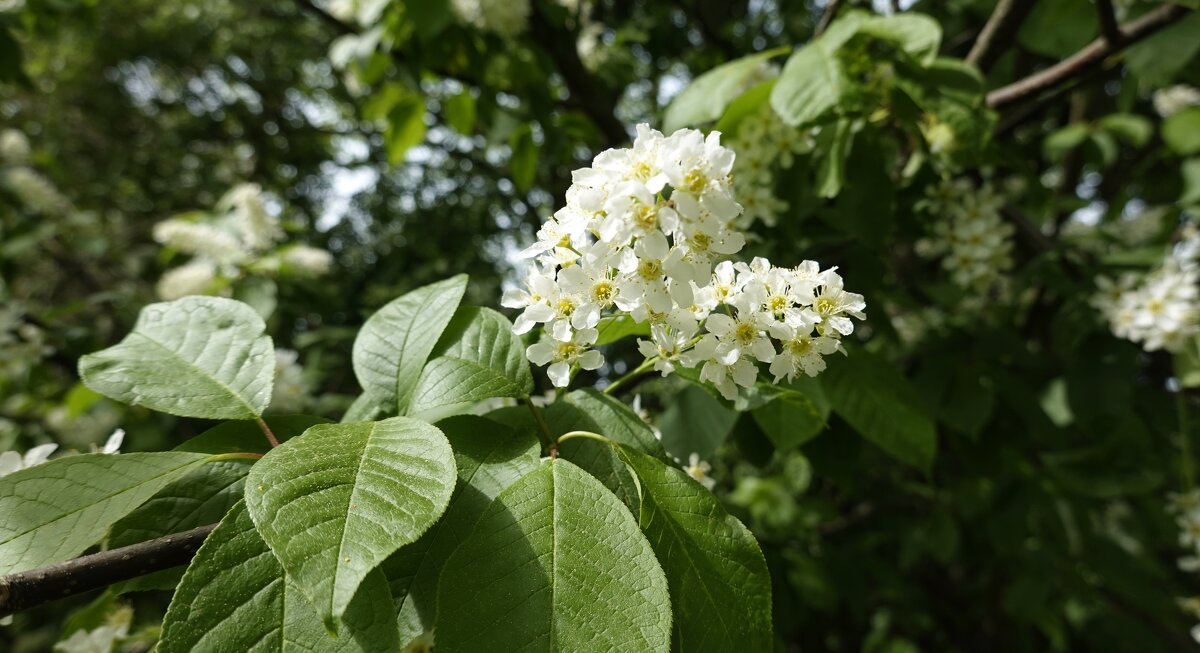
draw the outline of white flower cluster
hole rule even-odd
[[[451,0],[452,7],[462,21],[484,31],[491,31],[504,38],[512,38],[523,32],[526,28],[530,11],[530,0]]]
[[[1200,235],[1189,229],[1189,233],[1166,258],[1162,265],[1143,277],[1128,272],[1114,280],[1103,276],[1097,279],[1098,292],[1092,299],[1092,304],[1108,322],[1113,335],[1138,343],[1147,351],[1163,350],[1179,351],[1190,338],[1200,333],[1200,268],[1194,259],[1200,251]]]
[[[519,335],[541,324],[547,337],[527,349],[527,358],[536,365],[549,365],[548,373],[555,387],[567,387],[574,366],[593,371],[605,362],[594,348],[602,316],[623,315],[650,325],[651,339],[638,341],[639,349],[664,376],[679,366],[700,369],[700,376],[732,400],[737,386],[750,387],[757,381],[758,363],[768,364],[776,380],[802,372],[813,376],[824,368],[823,356],[841,350],[840,338],[854,331],[850,317],[863,318],[863,296],[844,291],[840,275],[809,260],[793,269],[775,267],[761,257],[748,264],[719,260],[740,251],[746,239],[734,224],[742,209],[736,200],[730,173],[734,166],[735,153],[720,145],[720,134],[684,129],[667,136],[640,124],[632,148],[607,150],[595,157],[592,167],[575,171],[565,206],[539,229],[537,242],[523,253],[538,258],[522,289],[507,290],[501,302],[506,307],[524,309],[513,325]]]
[[[107,615],[103,624],[92,630],[79,629],[74,631],[69,637],[56,643],[53,650],[57,653],[105,653],[117,650],[118,643],[129,636],[129,630],[132,622],[133,612],[129,606],[120,606]]]
[[[179,252],[192,255],[188,263],[164,273],[156,287],[160,298],[171,300],[194,294],[212,294],[220,291],[229,282],[249,274],[281,272],[286,275],[300,277],[313,277],[325,274],[332,268],[333,258],[329,252],[305,245],[286,245],[273,250],[285,237],[277,215],[268,210],[261,188],[255,184],[241,184],[230,190],[217,204],[212,214],[199,213],[165,220],[154,226],[153,235],[156,241]]]
[[[13,129],[0,130],[0,162],[15,165],[21,165],[28,162],[31,152],[30,144],[23,132]]]
[[[1013,227],[1000,216],[1000,209],[1004,201],[1002,196],[995,192],[990,184],[985,183],[978,189],[967,179],[947,180],[929,189],[925,198],[917,203],[915,208],[935,218],[929,237],[919,240],[916,244],[917,254],[929,258],[940,258],[942,267],[949,273],[952,281],[961,288],[983,293],[1004,285],[1006,272],[1013,267]]]
[[[1158,90],[1153,94],[1152,101],[1155,109],[1164,119],[1189,107],[1200,106],[1200,89],[1190,86],[1181,84]]]
[[[55,185],[32,168],[22,165],[0,168],[0,185],[10,190],[20,201],[25,206],[37,213],[49,216],[62,216],[73,212],[74,208],[71,202],[59,191]]]
[[[760,220],[767,226],[774,226],[780,214],[788,209],[788,203],[775,194],[776,180],[779,169],[791,169],[796,155],[810,152],[814,145],[811,132],[786,125],[770,107],[765,106],[743,119],[728,144],[737,154],[733,173],[735,192],[744,209],[736,224],[743,229]]]
[[[278,348],[274,351],[276,355],[275,378],[271,400],[269,405],[271,410],[278,413],[297,413],[302,411],[308,402],[311,390],[304,373],[304,369],[299,362],[299,354],[294,350]]]

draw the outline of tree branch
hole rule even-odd
[[[0,615],[6,615],[39,606],[58,599],[104,587],[150,573],[187,564],[216,525],[212,524],[187,531],[132,545],[81,557],[62,563],[0,577]]]
[[[966,61],[986,72],[1005,51],[1011,46],[1019,28],[1033,8],[1036,0],[1000,0],[967,56]]]
[[[1098,15],[1100,28],[1100,32],[1104,39],[1113,45],[1118,45],[1123,38],[1116,17],[1114,7],[1111,0],[1095,0],[1095,3]]]
[[[1136,42],[1153,34],[1177,21],[1190,11],[1184,8],[1168,4],[1151,11],[1119,28],[1121,39],[1116,45],[1103,38],[1097,39],[1070,57],[1050,67],[989,93],[987,97],[988,107],[995,109],[1008,106],[1084,74],[1103,62],[1105,58]]]
[[[844,0],[828,0],[826,7],[814,31],[813,37],[816,38],[825,32],[836,16]]]

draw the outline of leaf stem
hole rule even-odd
[[[546,424],[539,410],[533,403],[531,398],[526,397],[521,400],[529,409],[533,417],[536,427],[536,433],[544,448],[553,456],[556,451],[556,446],[553,438],[550,434]]]
[[[576,438],[587,438],[602,442],[606,444],[612,444],[608,438],[602,435],[588,431],[570,431],[558,437],[555,443],[556,447],[561,446],[564,441]]]
[[[619,378],[603,389],[603,393],[612,396],[616,391],[630,383],[635,378],[651,370],[654,362],[659,358],[655,356],[647,359],[637,367]]]
[[[266,437],[272,448],[278,447],[280,443],[268,425],[263,418],[260,416],[255,419]]]
[[[253,459],[255,460],[263,458],[263,454],[252,452],[231,452],[229,453],[217,454],[208,459],[209,462],[215,462],[231,460],[248,459]]]

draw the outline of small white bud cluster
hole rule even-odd
[[[304,374],[304,369],[299,362],[299,354],[294,350],[278,348],[274,351],[276,355],[275,378],[271,400],[269,405],[271,410],[278,413],[297,413],[303,411],[309,400],[311,392],[310,385]]]
[[[774,267],[766,259],[756,258],[748,265],[719,259],[740,252],[746,238],[734,225],[742,210],[736,199],[730,174],[736,155],[720,144],[720,134],[683,129],[668,137],[642,124],[631,148],[608,150],[597,155],[591,167],[575,171],[565,206],[539,229],[537,242],[522,254],[538,258],[523,287],[505,292],[503,306],[522,309],[513,330],[520,335],[541,324],[548,338],[527,348],[527,358],[536,365],[549,365],[548,374],[555,387],[567,387],[573,368],[596,369],[605,361],[593,348],[602,316],[621,315],[650,324],[651,338],[638,341],[640,352],[665,376],[677,367],[700,368],[700,378],[713,384],[726,398],[736,398],[736,386],[751,387],[757,381],[759,363],[768,364],[777,381],[803,372],[812,376],[824,369],[823,356],[841,350],[840,338],[853,332],[851,317],[863,319],[863,296],[845,291],[835,269],[822,270],[811,260],[793,269]]]
[[[1147,351],[1159,350],[1178,351],[1193,337],[1200,333],[1200,268],[1195,261],[1200,248],[1200,234],[1192,227],[1188,227],[1184,236],[1160,266],[1142,277],[1130,272],[1115,279],[1099,276],[1097,283],[1098,290],[1091,303],[1109,323],[1109,328],[1115,336],[1138,343]]]
[[[334,257],[327,251],[304,245],[285,245],[277,247],[284,238],[284,232],[277,215],[269,210],[260,187],[255,184],[242,184],[233,188],[220,199],[212,213],[195,213],[162,221],[155,225],[153,235],[156,241],[179,252],[192,255],[188,262],[165,273],[156,286],[160,298],[171,300],[190,295],[218,293],[232,281],[249,274],[279,273],[286,276],[309,278],[326,274],[332,267]]]
[[[1167,118],[1187,108],[1200,106],[1200,89],[1190,86],[1181,84],[1155,91],[1152,98],[1154,108],[1163,118]]]
[[[925,198],[916,204],[916,208],[934,218],[930,236],[915,243],[917,254],[927,258],[940,258],[942,267],[949,273],[953,283],[962,288],[982,294],[1004,286],[1006,272],[1013,268],[1013,227],[999,215],[1004,199],[986,182],[978,190],[970,180],[957,179],[931,186]]]
[[[490,31],[504,38],[514,38],[526,30],[530,9],[530,0],[451,0],[452,7],[462,21],[484,31]]]
[[[763,107],[747,117],[738,126],[737,131],[728,142],[729,147],[738,153],[733,172],[735,192],[744,210],[737,223],[740,228],[747,229],[757,220],[769,227],[777,224],[778,216],[789,208],[789,204],[774,193],[779,169],[789,169],[794,165],[796,155],[812,151],[814,144],[811,132],[786,125],[768,105]]]

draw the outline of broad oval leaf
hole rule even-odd
[[[225,653],[231,651],[254,653],[305,651],[313,653],[389,653],[399,648],[387,584],[379,571],[368,575],[348,609],[336,638],[327,633],[315,609],[293,583],[286,579],[282,567],[258,533],[242,502],[235,505],[203,544],[180,582],[165,617],[158,649],[161,653]]]
[[[237,301],[215,297],[189,296],[178,300],[147,305],[141,312],[133,330],[116,346],[82,357],[78,368],[84,384],[93,390],[119,401],[185,417],[217,419],[253,419],[261,415],[271,398],[275,358],[271,337],[264,335],[265,324],[254,308]]]
[[[533,390],[533,379],[520,338],[512,332],[512,326],[508,319],[494,310],[477,307],[460,307],[445,329],[432,353],[434,357],[425,364],[413,394],[410,412],[418,413],[456,404],[472,403],[493,397],[527,397]]]
[[[207,454],[176,452],[159,453],[87,454],[57,459],[13,473],[0,480],[0,576],[70,559],[78,555],[103,537],[109,526],[149,499],[162,488],[210,459]]]
[[[797,127],[810,125],[832,113],[845,91],[845,80],[836,57],[818,42],[813,42],[797,50],[789,59],[782,70],[778,81],[771,90],[770,99],[771,106],[786,124]]]
[[[435,427],[419,420],[400,417],[377,422],[319,425],[272,450],[252,470],[246,484],[246,505],[255,524],[292,579],[305,591],[324,621],[332,626],[343,614],[364,578],[399,547],[417,540],[442,514],[454,488],[456,473],[452,451],[444,435]]]
[[[436,641],[438,653],[493,651],[666,651],[670,650],[671,618],[667,581],[647,540],[624,505],[596,480],[571,463],[561,460],[549,460],[502,492],[480,518],[472,534],[447,561],[439,587]]]
[[[685,473],[660,461],[625,447],[617,447],[619,454],[641,482],[640,523],[666,574],[672,599],[676,649],[682,651],[723,651],[769,652],[773,648],[770,579],[766,562],[755,538],[743,524],[726,512],[714,495]]]
[[[924,65],[929,65],[936,57],[942,38],[942,28],[936,20],[927,15],[914,12],[907,12],[890,16],[876,16],[866,20],[859,26],[859,31],[897,43],[903,50],[917,59]]]
[[[486,418],[474,416],[457,416],[437,423],[453,447],[458,474],[455,492],[442,518],[417,541],[400,549],[382,565],[397,603],[401,646],[405,645],[434,627],[438,579],[444,563],[458,545],[469,536],[477,520],[499,493],[539,465],[540,444],[532,431],[517,431]]]
[[[352,361],[355,374],[364,391],[402,415],[409,413],[409,406],[422,369],[461,301],[467,282],[467,275],[458,275],[449,279],[416,289],[385,305],[365,322],[353,345]]]
[[[832,409],[865,438],[874,443],[895,458],[928,474],[935,458],[937,445],[934,425],[920,399],[911,385],[897,370],[885,361],[866,351],[856,350],[849,356],[830,359],[829,367],[823,377],[824,387]]]
[[[737,59],[713,68],[698,77],[673,99],[664,115],[664,131],[669,134],[683,127],[696,126],[720,118],[726,107],[732,100],[743,92],[766,61],[787,52],[787,48],[778,48]]]

